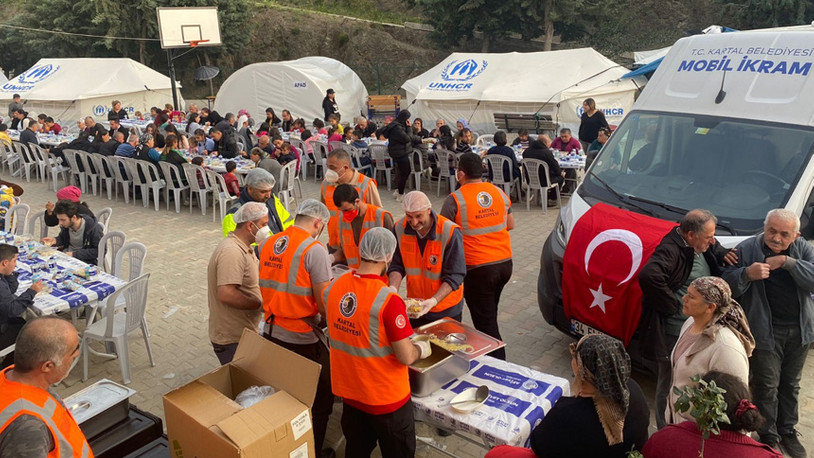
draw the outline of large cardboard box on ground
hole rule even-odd
[[[249,458],[270,457],[303,458],[315,456],[313,431],[310,410],[314,400],[321,366],[268,341],[254,332],[245,329],[233,361],[165,395],[163,399],[168,437],[173,456],[187,458]],[[233,400],[238,394],[253,385],[270,385],[276,390],[274,394],[245,410]]]

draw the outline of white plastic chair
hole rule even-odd
[[[318,167],[322,167],[322,177],[327,169],[327,165],[328,145],[326,141],[312,141],[311,144],[313,151],[315,162],[314,166],[315,172],[314,171],[315,181],[318,181],[317,174]]]
[[[492,183],[497,186],[501,186],[509,198],[511,198],[511,191],[513,187],[517,190],[518,202],[520,199],[520,190],[519,181],[520,177],[513,177],[512,163],[510,159],[504,156],[496,154],[489,154],[485,156],[492,171]],[[504,164],[507,164],[509,172],[508,176],[504,176]]]
[[[120,298],[124,298],[124,306],[121,310],[116,307],[107,307],[103,318],[89,325],[83,333],[81,345],[81,352],[83,359],[83,381],[87,381],[88,373],[89,341],[93,340],[114,343],[118,355],[124,384],[129,384],[131,380],[128,335],[140,329],[142,332],[151,366],[155,366],[148,332],[145,326],[146,321],[145,314],[146,310],[149,272],[131,281],[108,297],[108,303],[116,303]]]
[[[121,247],[115,254],[114,258],[113,267],[111,274],[126,281],[132,281],[143,274],[144,263],[147,253],[147,249],[144,244],[137,242],[130,242]],[[126,264],[125,262],[125,256],[127,259]]]
[[[384,173],[387,181],[388,189],[391,190],[392,163],[393,163],[388,154],[386,145],[370,145],[369,150],[370,154],[375,165],[376,178],[379,173]],[[390,161],[390,166],[386,165],[388,161]]]
[[[45,217],[45,210],[41,210],[32,214],[29,216],[26,229],[27,233],[33,236],[38,241],[48,236],[48,227],[45,222],[44,215]],[[39,223],[39,232],[36,231],[36,227]]]
[[[133,205],[135,206],[139,190],[142,194],[143,206],[146,207],[149,203],[149,194],[145,202],[143,188],[147,184],[138,173],[138,167],[136,163],[137,160],[133,158],[119,157],[116,159],[125,166],[126,174],[133,186]]]
[[[555,189],[558,208],[562,208],[560,191],[558,183],[551,183],[548,164],[542,160],[536,159],[526,158],[520,161],[526,172],[523,177],[528,190],[526,197],[527,211],[530,211],[530,201],[534,194],[539,192],[544,214],[547,214],[547,194],[550,189]],[[545,176],[545,184],[540,181],[540,175]]]
[[[13,344],[5,348],[1,349],[0,350],[0,362],[4,358],[9,354],[15,351],[16,344]]]
[[[109,229],[109,222],[112,215],[112,207],[104,207],[96,213],[97,222],[104,227],[104,233],[107,233]]]
[[[26,182],[30,182],[31,175],[32,171],[37,171],[37,163],[34,159],[27,145],[14,141],[12,145],[20,159],[20,176],[22,179],[22,174],[25,173]],[[36,172],[35,177],[36,179]]]
[[[98,253],[97,264],[98,268],[110,274],[114,274],[115,260],[117,255],[120,250],[126,243],[126,233],[119,231],[109,231],[101,238],[98,247]]]
[[[166,186],[164,189],[165,199],[167,206],[167,210],[169,210],[169,194],[172,190],[174,197],[176,213],[180,213],[180,208],[182,200],[183,192],[190,189],[189,185],[184,185],[180,171],[176,166],[164,161],[159,162],[159,167],[165,180]]]
[[[75,178],[78,180],[82,194],[87,192],[87,172],[80,170],[79,162],[81,161],[76,150],[66,149],[62,151],[70,168],[68,172],[70,178],[69,180],[72,185],[74,183],[73,179]]]
[[[485,134],[478,137],[477,136],[477,141],[475,142],[475,146],[479,147],[486,148],[491,146],[490,143],[493,143],[494,135],[492,134]]]
[[[100,182],[100,193],[102,189],[102,184],[107,190],[107,196],[108,200],[113,200],[113,191],[116,190],[116,196],[117,198],[118,189],[116,183],[116,176],[105,156],[99,154],[91,153],[87,157],[93,161],[96,170],[99,176]]]
[[[306,173],[307,165],[311,163],[308,154],[308,150],[305,142],[299,139],[291,138],[289,141],[295,149],[296,148],[300,153],[300,161],[298,171],[298,180],[301,175],[303,180],[307,179]]]
[[[140,188],[142,193],[142,198],[145,208],[149,202],[149,192],[153,191],[153,196],[155,211],[159,211],[159,207],[160,191],[165,188],[166,184],[165,180],[161,179],[157,168],[152,162],[141,160],[135,160],[136,168],[136,173],[133,178],[138,177],[141,182]],[[141,180],[143,176],[143,181]]]
[[[27,233],[27,219],[30,212],[30,207],[26,204],[19,203],[12,206],[6,214],[5,217],[5,222],[4,231],[8,233],[12,233],[15,235],[23,235]]]
[[[184,163],[182,166],[191,190],[189,202],[190,208],[190,213],[192,213],[193,197],[197,197],[202,213],[202,215],[206,215],[207,201],[208,194],[213,193],[213,189],[209,182],[206,171],[203,167],[189,163]]]
[[[346,149],[351,157],[354,168],[361,173],[365,173],[364,170],[369,170],[368,174],[372,175],[374,170],[372,162],[366,165],[362,165],[361,160],[363,156],[362,150],[351,145],[347,145]]]
[[[424,171],[423,156],[422,152],[414,149],[410,155],[410,163],[411,175],[413,176],[415,184],[415,190],[420,191],[421,176]]]
[[[74,150],[76,154],[77,162],[82,165],[86,179],[86,182],[90,184],[91,191],[94,196],[97,195],[97,189],[101,173],[93,170],[96,168],[91,157],[88,157],[90,153],[79,150]]]
[[[455,181],[455,167],[450,165],[451,160],[455,165],[456,155],[451,151],[439,148],[435,150],[435,152],[437,159],[437,164],[439,171],[437,192],[437,196],[440,196],[441,183],[445,181],[448,183],[448,187],[450,192],[454,189]]]
[[[282,168],[280,172],[279,183],[277,194],[283,201],[283,204],[288,211],[291,212],[290,203],[291,200],[297,200],[294,195],[295,183],[299,184],[296,180],[296,161],[291,161]]]
[[[239,196],[232,196],[227,186],[223,176],[214,171],[208,170],[207,173],[209,177],[209,180],[213,187],[213,191],[216,198],[213,197],[213,221],[215,221],[218,214],[220,215],[220,220],[222,221],[233,202],[238,200]],[[219,207],[219,212],[215,212],[215,206]]]
[[[333,151],[341,149],[346,150],[349,145],[346,142],[342,141],[330,141],[329,143],[328,141],[329,151]]]
[[[123,191],[125,203],[129,203],[130,187],[132,180],[126,173],[126,165],[125,165],[122,157],[112,156],[104,157],[106,159],[111,170],[115,177],[115,197],[118,198],[118,190],[120,184]],[[120,165],[124,166],[125,170],[123,171]]]
[[[0,162],[4,168],[7,168],[9,172],[12,176],[16,176],[19,165],[20,157],[15,151],[10,144],[0,140]]]

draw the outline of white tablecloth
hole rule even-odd
[[[87,280],[78,290],[72,291],[53,281],[52,276],[57,270],[70,272],[83,271],[88,264],[68,256],[58,251],[55,255],[57,263],[56,269],[39,272],[44,282],[53,289],[50,293],[41,292],[36,296],[32,307],[34,312],[40,315],[47,315],[59,313],[93,303],[110,295],[117,289],[125,285],[125,281],[109,274],[100,272]],[[37,261],[27,259],[26,255],[20,253],[16,270],[19,274],[19,288],[17,293],[21,293],[30,287],[32,274],[31,269],[36,262],[44,262],[42,257]],[[40,252],[53,250],[37,244],[36,251]]]
[[[527,446],[531,432],[561,396],[570,396],[570,385],[568,380],[487,356],[482,356],[472,361],[468,372],[430,395],[422,398],[413,397],[415,418],[445,428],[479,437],[487,447],[506,444],[516,446]],[[485,404],[478,409],[468,414],[459,413],[447,405],[454,396],[466,389],[481,385],[489,386],[490,394]]]
[[[46,146],[56,146],[63,143],[67,143],[74,140],[76,137],[69,135],[65,135],[63,134],[59,135],[48,133],[38,132],[37,135],[39,144]],[[19,141],[20,132],[16,130],[8,130],[9,135],[12,140]]]

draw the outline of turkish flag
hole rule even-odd
[[[635,332],[640,318],[642,293],[638,281],[638,274],[661,240],[676,224],[603,204],[598,202],[578,220],[570,236],[564,255],[562,289],[565,315],[603,332],[620,339],[627,345]]]

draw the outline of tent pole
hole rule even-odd
[[[175,72],[173,58],[172,53],[172,49],[167,49],[168,64],[169,70],[169,75],[171,82],[171,87],[173,99],[173,105],[176,111],[180,111],[180,107],[178,105],[178,98],[177,93]]]

